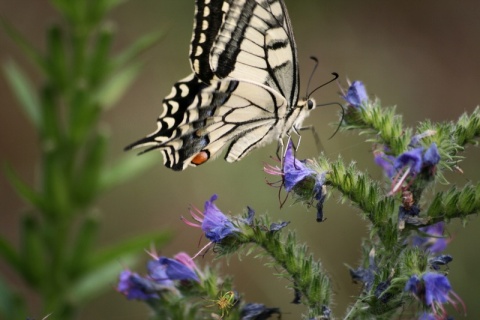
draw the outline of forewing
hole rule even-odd
[[[218,34],[224,19],[225,10],[228,6],[227,1],[221,0],[195,0],[195,12],[193,30],[190,46],[190,61],[192,69],[203,82],[208,83],[212,80],[214,74],[210,66],[209,58],[212,47]]]
[[[284,2],[280,0],[234,0],[225,2],[225,15],[217,36],[210,53],[210,65],[213,72],[218,78],[224,78],[243,79],[264,84],[277,91],[286,98],[290,106],[295,106],[298,100],[298,93],[299,79],[296,47],[289,19]]]

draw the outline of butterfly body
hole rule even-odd
[[[202,164],[218,155],[228,146],[225,158],[229,163],[240,160],[253,149],[290,135],[291,131],[300,128],[303,120],[316,105],[312,99],[298,101],[299,78],[296,47],[287,12],[283,0],[197,0],[190,51],[190,61],[193,73],[175,84],[171,92],[163,101],[163,111],[157,120],[157,131],[125,148],[147,147],[143,152],[158,149],[163,153],[165,165],[174,170],[183,170],[190,165],[196,166]]]

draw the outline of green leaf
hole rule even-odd
[[[5,239],[2,237],[0,237],[0,255],[9,265],[13,270],[19,270],[21,267],[21,262],[17,252],[16,252],[14,247]]]
[[[71,276],[72,278],[76,278],[77,275],[81,273],[81,272],[85,266],[86,260],[92,250],[96,237],[99,226],[98,220],[96,216],[91,215],[86,217],[78,231],[78,235],[74,241],[75,242],[71,251],[71,255],[68,270],[70,270]]]
[[[26,310],[25,303],[21,296],[13,291],[7,284],[0,275],[0,313],[3,317],[3,319],[26,319],[27,315]]]
[[[117,279],[121,269],[125,267],[133,266],[138,260],[138,255],[134,254],[122,256],[121,260],[111,261],[97,268],[93,269],[93,271],[87,274],[76,283],[69,288],[69,293],[72,299],[79,304],[82,304],[93,299],[105,290],[112,288]]]
[[[45,265],[45,256],[46,252],[39,223],[33,216],[29,215],[24,217],[21,226],[22,231],[21,238],[21,255],[23,276],[31,286],[38,287],[43,280],[46,272]]]
[[[62,91],[66,88],[68,79],[67,74],[67,61],[65,53],[64,42],[62,31],[60,27],[55,25],[48,29],[47,38],[48,47],[47,60],[48,76],[53,82],[56,90]]]
[[[92,140],[85,146],[85,155],[80,167],[79,165],[77,176],[74,184],[76,200],[79,206],[82,207],[90,204],[97,195],[100,182],[100,178],[105,158],[108,142],[108,138],[106,134],[101,134],[101,133],[94,136]]]
[[[102,18],[111,10],[115,7],[126,1],[127,0],[95,0],[97,1],[92,1],[89,3],[88,12],[88,17],[90,24],[95,24],[99,23]]]
[[[130,156],[124,157],[113,166],[109,168],[104,168],[101,173],[100,184],[100,190],[107,190],[113,187],[124,183],[136,177],[159,163],[159,153],[147,153],[149,154],[144,154],[140,157],[136,157]]]
[[[157,248],[163,246],[171,237],[170,233],[163,231],[165,232],[158,232],[145,234],[132,238],[130,238],[122,242],[101,250],[97,253],[94,254],[89,266],[90,270],[93,270],[97,268],[101,268],[105,265],[115,262],[118,264],[119,259],[126,255],[144,253],[144,249],[150,247],[153,242]]]
[[[108,72],[110,67],[109,54],[113,37],[113,26],[110,24],[105,24],[101,29],[98,35],[90,58],[88,62],[88,71],[89,84],[92,88],[96,88],[101,82],[105,77]]]
[[[37,129],[41,129],[41,109],[38,97],[35,92],[31,84],[27,78],[17,65],[11,60],[4,64],[4,72],[13,92],[18,100],[25,113],[29,119]]]
[[[80,279],[77,284],[73,286],[69,292],[72,294],[72,298],[80,302],[84,302],[92,298],[116,282],[116,280],[121,269],[126,266],[132,266],[138,259],[138,254],[143,253],[145,248],[149,247],[154,242],[158,248],[162,246],[171,238],[166,232],[162,233],[158,232],[129,239],[121,243],[108,248],[104,249],[93,258],[87,270],[91,270]]]
[[[0,17],[0,23],[6,32],[10,37],[23,51],[26,56],[37,66],[43,71],[45,71],[45,63],[40,52],[35,49],[9,22]]]
[[[156,44],[165,36],[166,32],[162,31],[156,31],[158,32],[153,32],[145,35],[140,38],[121,53],[114,58],[113,63],[113,70],[119,69],[123,67],[127,64],[135,59],[136,57]]]
[[[40,194],[39,194],[29,186],[22,181],[15,172],[11,166],[8,163],[4,165],[4,171],[8,180],[15,190],[20,196],[34,207],[41,211],[45,208],[45,204]]]
[[[94,101],[97,101],[100,106],[105,110],[106,110],[113,106],[120,99],[122,95],[131,84],[138,74],[141,68],[141,63],[136,63],[124,68],[120,71],[110,77],[100,89],[96,92]]]

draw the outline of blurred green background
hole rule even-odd
[[[412,126],[422,120],[443,121],[456,120],[461,113],[473,111],[480,101],[480,1],[352,1],[286,0],[298,46],[303,94],[312,68],[309,56],[319,57],[320,67],[314,77],[312,87],[328,80],[331,72],[339,72],[342,83],[347,79],[364,81],[370,95],[380,97],[384,106],[395,105],[407,124]],[[258,212],[268,212],[277,220],[289,220],[301,239],[308,243],[333,279],[335,298],[335,314],[339,317],[361,288],[352,284],[345,264],[356,266],[361,253],[360,240],[367,235],[367,226],[353,207],[338,204],[339,194],[333,193],[325,206],[326,222],[319,224],[315,222],[315,211],[289,202],[280,210],[276,190],[266,184],[262,166],[275,153],[276,145],[272,144],[254,152],[239,163],[229,164],[221,159],[179,173],[164,168],[159,154],[157,166],[137,179],[112,191],[101,199],[98,205],[103,224],[99,246],[145,232],[168,229],[174,231],[175,239],[159,253],[170,256],[180,251],[196,254],[200,233],[181,223],[179,216],[188,214],[189,203],[202,208],[204,201],[214,193],[219,195],[218,206],[226,213],[239,214],[248,204]],[[110,161],[123,157],[135,157],[135,152],[125,154],[122,150],[125,145],[153,131],[163,97],[169,93],[173,83],[191,72],[188,60],[188,48],[191,35],[194,1],[135,0],[127,2],[113,11],[109,18],[117,30],[116,47],[122,48],[143,34],[155,30],[167,31],[163,41],[143,56],[146,66],[141,75],[116,108],[105,114],[104,124],[111,134]],[[26,182],[34,183],[37,178],[38,149],[36,135],[14,98],[3,76],[0,80],[0,158],[2,163],[10,162]],[[480,275],[476,272],[480,261],[477,248],[480,244],[480,224],[474,215],[464,229],[460,221],[453,221],[448,228],[454,238],[446,252],[454,256],[448,275],[454,288],[467,304],[468,319],[479,319]],[[221,261],[224,273],[234,275],[236,287],[248,300],[282,307],[283,319],[297,319],[303,307],[290,304],[293,294],[284,288],[289,282],[276,280],[262,262],[247,258],[232,257],[229,262]],[[336,129],[330,124],[337,120],[338,109],[330,107],[316,110],[305,123],[314,125],[321,138],[324,150],[332,159],[341,154],[344,159],[358,162],[359,168],[369,171],[374,178],[382,179],[380,171],[373,165],[371,149],[357,133],[340,133],[330,140],[326,140]],[[44,48],[44,30],[59,17],[46,0],[1,0],[0,15],[10,21],[38,47]],[[148,311],[141,303],[128,302],[113,290],[113,282],[111,292],[90,304],[81,314],[80,319],[146,319]],[[22,211],[27,209],[1,174],[0,179],[0,232],[14,242],[18,241],[17,223]],[[459,165],[465,173],[446,173],[451,184],[462,185],[468,181],[478,182],[480,175],[478,168],[479,150],[469,147],[466,154],[467,159]],[[38,83],[42,82],[4,31],[0,33],[0,63],[15,58]],[[298,154],[299,158],[315,157],[317,153],[311,134],[304,133]],[[318,103],[338,101],[338,87],[334,83],[314,94]],[[32,317],[39,319],[43,316],[36,313],[36,299],[31,297]],[[0,264],[1,271],[7,279],[13,273]],[[210,261],[213,255],[207,254],[202,264]],[[20,282],[12,279],[27,294]],[[144,272],[141,264],[136,271]]]

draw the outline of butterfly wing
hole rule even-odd
[[[266,85],[275,90],[286,98],[290,107],[295,106],[298,100],[299,79],[296,47],[290,22],[284,2],[280,0],[257,0],[197,1],[193,35],[190,50],[190,59],[193,71],[204,81],[208,82],[215,77],[221,79],[225,78],[242,79]]]
[[[228,162],[240,160],[251,150],[278,137],[282,125],[287,103],[286,99],[275,91],[266,86],[246,81],[226,79],[215,81],[194,97],[188,100],[190,103],[182,119],[178,117],[165,115],[159,118],[157,131],[128,147],[150,146],[141,153],[155,149],[159,149],[163,154],[164,164],[174,170],[184,170],[189,165],[199,165],[217,156],[228,146],[228,150],[225,157]],[[194,76],[179,82],[174,86],[175,95],[170,96],[177,99],[181,92],[175,89],[190,84],[195,84],[200,80]],[[172,100],[165,99],[164,105],[170,105]]]
[[[195,73],[173,85],[172,91],[163,101],[163,112],[157,120],[157,131],[126,147],[127,150],[138,147],[148,147],[142,153],[155,149],[162,150],[165,166],[177,170],[183,170],[189,165],[199,165],[216,156],[228,145],[228,149],[225,159],[230,162],[239,160],[251,150],[285,134],[291,125],[288,120],[297,110],[291,107],[296,106],[298,98],[298,72],[296,48],[287,12],[282,0],[197,0],[193,34],[190,51],[190,62]]]

